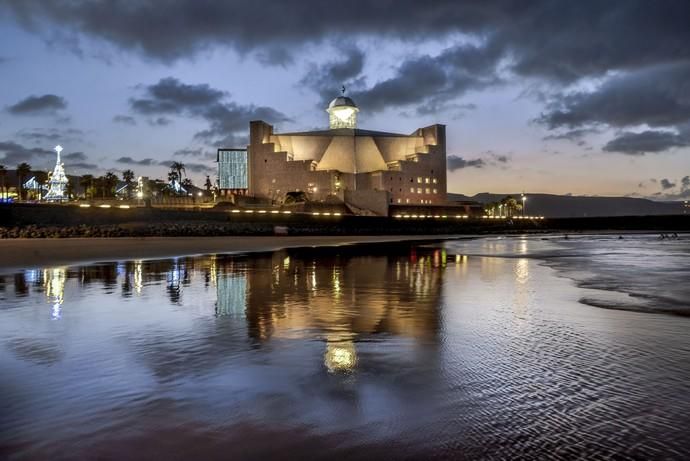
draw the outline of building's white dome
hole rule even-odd
[[[329,103],[328,107],[329,109],[337,107],[350,107],[357,108],[357,106],[351,98],[344,96],[339,96],[334,99]]]

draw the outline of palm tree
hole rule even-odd
[[[104,187],[104,196],[107,194],[108,197],[113,197],[118,181],[117,177],[113,172],[109,172],[103,177]]]
[[[49,180],[49,174],[44,171],[34,171],[33,174],[37,183],[39,188],[35,192],[38,199],[42,199],[43,193],[43,187],[47,185]]]
[[[7,173],[7,168],[3,165],[0,164],[0,194],[0,198],[6,198],[5,188],[5,181]]]
[[[508,216],[513,216],[516,211],[517,211],[518,207],[518,203],[516,199],[511,196],[506,196],[505,198],[501,200],[501,204],[503,204],[505,211],[505,215]]]
[[[31,166],[27,163],[23,162],[18,165],[16,171],[18,179],[18,194],[20,199],[23,199],[24,195],[23,186],[24,181],[31,171]]]
[[[84,189],[84,195],[87,200],[90,194],[93,199],[93,192],[94,179],[93,175],[87,174],[82,176],[80,180],[80,184]]]
[[[171,170],[174,170],[177,174],[177,178],[181,181],[184,173],[186,174],[185,166],[183,163],[179,162],[172,162],[171,167],[170,165]]]
[[[135,176],[133,171],[129,169],[122,171],[122,178],[126,185],[127,194],[127,198],[130,199],[132,198],[132,193],[134,181]]]

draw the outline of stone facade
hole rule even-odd
[[[389,204],[404,205],[438,205],[446,203],[446,138],[444,125],[434,125],[418,129],[411,135],[363,130],[354,128],[339,128],[322,131],[291,133],[275,133],[272,126],[262,121],[251,121],[250,126],[250,143],[248,148],[249,166],[249,195],[279,203],[289,191],[303,191],[313,201],[323,201],[334,195],[345,201],[345,192],[364,191],[381,192]],[[380,208],[377,204],[376,211],[380,215]]]

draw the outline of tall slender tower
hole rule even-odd
[[[49,190],[45,197],[45,200],[50,201],[63,201],[68,199],[65,194],[65,190],[68,182],[64,169],[64,165],[61,161],[60,154],[63,148],[59,145],[54,148],[57,154],[56,164],[49,180]]]

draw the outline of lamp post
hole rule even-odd
[[[527,197],[523,194],[522,195],[522,213],[523,217],[525,216],[525,212],[526,202]]]

